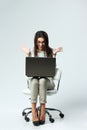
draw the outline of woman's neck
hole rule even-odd
[[[38,50],[38,52],[44,52],[44,50]]]

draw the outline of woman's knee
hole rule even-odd
[[[34,85],[32,86],[36,85],[35,86],[38,85],[38,79],[31,79],[31,85]]]
[[[45,85],[46,83],[46,78],[43,78],[39,79],[39,85]]]

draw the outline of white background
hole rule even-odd
[[[53,129],[57,128],[61,130],[78,130],[87,129],[87,79],[86,81],[87,75],[87,58],[86,60],[87,52],[87,0],[4,0],[0,0],[0,130],[20,130],[39,129],[43,130],[44,129],[48,129],[52,128]],[[22,90],[27,87],[26,85],[25,68],[24,70],[25,64],[25,57],[24,53],[20,49],[23,44],[30,48],[34,47],[33,46],[33,40],[35,32],[39,30],[43,30],[47,32],[49,36],[50,46],[54,48],[61,46],[63,47],[63,52],[57,55],[57,63],[58,67],[62,70],[62,77],[58,94],[49,98],[48,96],[48,101],[47,106],[52,106],[61,109],[65,115],[65,118],[62,120],[59,119],[59,117],[55,117],[56,114],[54,112],[54,116],[56,119],[55,123],[51,124],[47,119],[45,126],[33,127],[32,122],[26,123],[21,115],[23,108],[30,106],[30,102],[26,96],[22,94]]]

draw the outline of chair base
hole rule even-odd
[[[59,112],[59,116],[62,118],[64,118],[64,114],[59,110],[54,108],[45,108],[45,111],[46,113],[49,117],[49,121],[52,123],[55,121],[53,117],[52,116],[49,111],[55,111]],[[22,116],[24,116],[27,123],[28,122],[30,121],[30,119],[28,115],[31,113],[32,113],[32,108],[31,107],[29,108],[25,108],[22,113]],[[37,110],[40,111],[40,107],[37,107]]]

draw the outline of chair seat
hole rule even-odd
[[[47,95],[50,96],[57,93],[57,89],[53,89],[51,90],[47,90]],[[26,95],[31,95],[31,92],[29,88],[27,88],[23,90],[23,93]]]
[[[57,89],[52,89],[54,90],[47,90],[47,95],[50,96],[57,93]]]
[[[27,95],[31,95],[31,92],[29,88],[27,88],[22,91],[23,93],[23,94]]]

